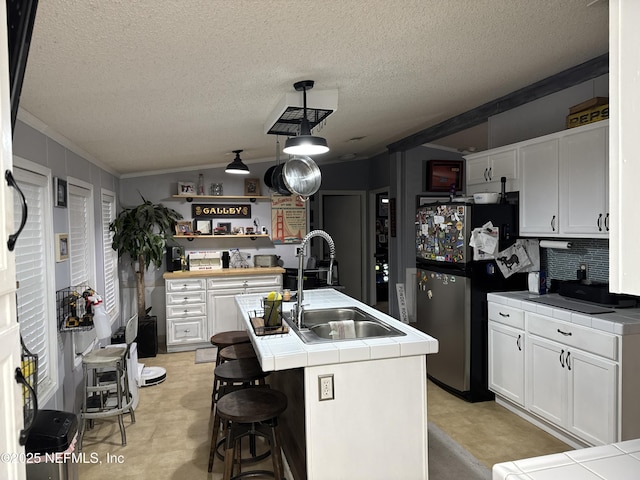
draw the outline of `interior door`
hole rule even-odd
[[[366,303],[367,303],[366,294],[365,270],[366,266],[365,253],[366,238],[365,231],[365,197],[363,192],[322,192],[321,197],[321,214],[322,228],[333,238],[336,249],[336,259],[339,264],[338,274],[340,284],[344,286],[344,293]],[[323,244],[323,252],[328,252]]]
[[[13,233],[13,193],[3,178],[0,184],[0,210],[3,214],[0,220],[0,288],[0,454],[19,454],[25,452],[18,442],[19,433],[23,426],[21,387],[14,380],[15,370],[20,364],[20,334],[16,316],[15,292],[16,286],[14,257],[7,247],[8,234]],[[0,76],[0,137],[4,139],[0,144],[0,167],[3,175],[12,169],[11,126],[10,100],[8,75],[4,74]],[[4,72],[8,71],[7,21],[4,2],[0,7],[0,63]],[[0,466],[0,478],[23,480],[26,477],[24,462],[16,461],[1,461]]]

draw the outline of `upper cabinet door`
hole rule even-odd
[[[466,157],[465,165],[467,186],[481,184],[483,184],[489,181],[488,172],[489,174],[489,163],[487,154],[483,154],[478,156]]]
[[[585,234],[591,237],[608,237],[607,185],[608,157],[606,134],[607,128],[603,127],[578,132],[561,137],[560,142],[560,184],[559,207],[561,224],[560,228],[563,234]]]
[[[555,236],[559,234],[558,202],[559,150],[557,137],[539,142],[522,146],[519,151],[520,173],[522,187],[520,193],[520,235],[536,235]]]

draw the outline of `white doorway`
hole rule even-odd
[[[343,293],[368,304],[368,292],[366,286],[367,259],[366,210],[366,193],[362,191],[320,191],[319,196],[319,213],[320,227],[324,230],[333,238],[336,249],[336,259],[338,263],[338,278],[340,285],[344,286]],[[325,246],[321,245],[321,252],[325,252]]]

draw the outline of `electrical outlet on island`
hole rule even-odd
[[[329,374],[325,375],[318,375],[319,395],[319,401],[332,400],[334,399],[334,395],[333,374]]]

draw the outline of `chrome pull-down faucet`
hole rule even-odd
[[[332,285],[332,273],[335,255],[335,245],[333,240],[329,234],[322,230],[313,230],[306,235],[303,239],[298,250],[298,255],[299,260],[298,271],[297,298],[294,312],[298,328],[302,328],[304,315],[303,298],[303,265],[305,254],[305,248],[310,239],[316,237],[321,237],[325,239],[329,247],[330,253],[330,259],[329,268],[327,274],[327,285]]]

